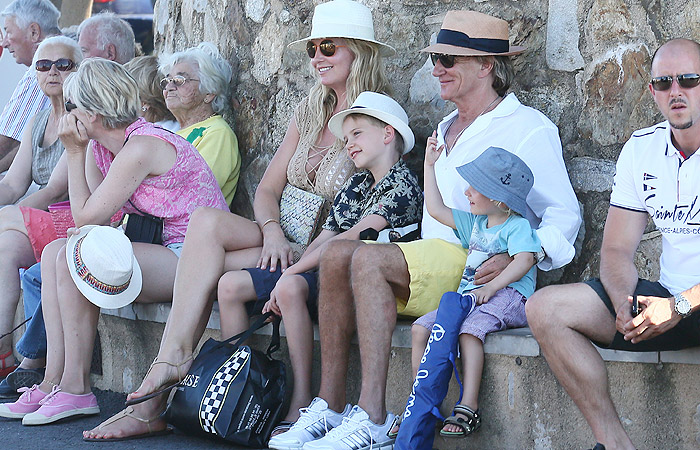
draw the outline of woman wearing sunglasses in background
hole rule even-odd
[[[311,36],[291,44],[292,49],[307,52],[317,82],[297,108],[281,144],[258,185],[254,201],[255,222],[233,214],[207,209],[196,210],[188,229],[174,289],[173,305],[158,356],[138,390],[127,398],[133,402],[174,385],[185,375],[192,361],[192,354],[205,328],[220,277],[227,272],[256,266],[278,274],[294,262],[294,251],[280,228],[280,199],[286,183],[322,196],[327,200],[328,209],[338,190],[355,171],[353,163],[347,156],[343,142],[333,135],[327,125],[332,115],[347,108],[362,91],[388,92],[391,88],[385,76],[381,57],[395,53],[392,48],[375,40],[371,12],[367,7],[348,0],[336,0],[316,6],[313,19]],[[147,424],[133,420],[109,424],[84,434],[89,438],[114,438],[149,433]],[[247,327],[248,315],[244,305],[220,305],[222,336],[228,337]],[[167,395],[160,395],[143,403],[133,405],[139,417],[157,417],[164,409]],[[301,400],[295,391],[287,420],[296,420],[299,407],[308,405],[308,399]],[[248,272],[241,272],[247,289],[253,289],[254,283]],[[295,370],[295,387],[309,385],[309,380],[296,380],[297,374],[305,372]],[[151,424],[151,430],[166,428],[165,420]],[[310,395],[300,387],[301,397]],[[265,302],[259,302],[259,311]]]
[[[50,231],[53,227],[50,215],[47,211],[49,205],[66,198],[68,191],[68,178],[65,158],[61,158],[64,148],[58,137],[58,122],[64,112],[63,83],[68,74],[75,71],[83,58],[80,48],[75,41],[65,37],[50,37],[42,42],[35,53],[34,64],[39,85],[51,102],[51,108],[41,111],[27,124],[19,150],[7,174],[0,182],[0,205],[12,205],[25,195],[33,180],[41,189],[26,197],[13,206],[5,206],[0,209],[0,296],[0,335],[9,332],[12,327],[20,291],[19,268],[33,265],[41,253],[41,248],[56,237]],[[4,377],[15,369],[11,335],[0,340],[0,377]],[[4,379],[0,386],[0,398],[4,392]],[[10,388],[8,394],[17,397],[16,392]]]
[[[168,75],[160,81],[166,106],[175,117],[181,128],[176,132],[194,145],[207,162],[214,174],[228,204],[232,202],[236,190],[241,164],[237,139],[233,131],[221,115],[227,105],[232,72],[231,66],[219,53],[213,44],[205,42],[197,46],[176,53],[159,56],[160,72]]]

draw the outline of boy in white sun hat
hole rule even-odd
[[[320,235],[313,241],[299,261],[287,269],[277,282],[263,311],[273,311],[284,319],[291,360],[302,359],[306,362],[304,369],[310,374],[313,343],[313,330],[310,316],[316,318],[317,303],[316,290],[319,257],[327,242],[340,239],[358,240],[361,232],[369,228],[379,231],[383,229],[407,226],[420,220],[422,207],[422,193],[417,179],[400,157],[413,149],[414,136],[408,125],[408,118],[402,107],[387,95],[371,92],[362,92],[350,108],[333,115],[329,123],[330,130],[345,141],[348,155],[360,171],[348,180],[336,196],[332,209]],[[344,420],[363,421],[373,427],[363,411],[347,405],[343,413],[335,413],[328,409],[324,400],[315,397],[309,407],[298,406],[301,412],[299,419],[285,432],[273,436],[268,445],[272,449],[316,448],[312,441],[323,436],[317,432],[339,426]],[[345,435],[331,431],[325,440],[341,440]],[[387,426],[394,420],[392,416],[387,419]],[[376,436],[387,435],[385,430]]]

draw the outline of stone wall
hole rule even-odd
[[[700,41],[700,0],[487,0],[465,1],[411,0],[360,0],[373,10],[377,38],[397,48],[397,56],[386,60],[396,99],[407,109],[418,144],[408,163],[420,170],[423,144],[440,119],[454,108],[439,98],[439,86],[430,74],[432,67],[427,57],[417,52],[434,39],[445,11],[452,9],[473,9],[509,20],[512,41],[529,49],[514,60],[518,77],[513,89],[522,102],[543,111],[560,129],[565,158],[586,222],[580,234],[576,260],[565,269],[540,277],[543,282],[576,280],[598,273],[598,257],[615,161],[626,139],[636,130],[661,120],[647,88],[650,57],[659,44],[672,37],[688,37]],[[156,4],[156,49],[161,52],[179,50],[206,40],[214,42],[234,65],[237,76],[232,89],[232,113],[228,116],[238,136],[244,163],[234,210],[250,217],[252,196],[259,180],[283,136],[296,103],[307,93],[313,82],[306,55],[288,50],[286,44],[309,34],[313,9],[318,0],[158,0]],[[650,226],[637,258],[641,274],[656,276],[660,239]]]

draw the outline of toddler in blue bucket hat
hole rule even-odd
[[[464,387],[462,397],[454,409],[453,415],[445,420],[440,434],[447,437],[464,437],[477,430],[481,426],[478,398],[484,359],[483,344],[486,334],[504,329],[526,326],[525,301],[535,290],[536,254],[541,250],[541,242],[525,217],[527,210],[526,198],[535,181],[532,172],[518,156],[501,148],[490,147],[474,160],[457,168],[458,172],[470,185],[465,192],[470,204],[470,212],[448,208],[443,202],[435,178],[434,165],[441,152],[434,135],[426,142],[424,196],[428,213],[442,224],[452,227],[464,247],[469,250],[465,268],[457,292],[448,292],[443,295],[441,304],[458,304],[445,299],[450,296],[460,296],[459,303],[464,311],[454,311],[465,315],[458,332],[463,369]],[[431,348],[426,346],[437,317],[441,317],[436,310],[417,319],[413,326],[413,364],[414,376],[423,367]],[[513,259],[497,277],[483,285],[474,285],[474,275],[479,266],[494,254],[508,252]],[[433,398],[434,405],[439,405],[443,398]],[[412,405],[410,399],[405,416],[412,414],[409,410]],[[398,422],[391,432],[397,433]],[[418,387],[418,379],[413,389]]]

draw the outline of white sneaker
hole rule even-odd
[[[394,419],[393,413],[388,413],[384,423],[379,425],[373,423],[366,412],[358,406],[354,406],[349,415],[343,419],[342,424],[329,431],[323,438],[304,444],[303,450],[393,450],[395,439],[387,437]]]
[[[286,450],[300,450],[307,443],[321,438],[332,429],[341,424],[343,420],[351,411],[351,405],[347,405],[342,413],[338,413],[328,408],[327,402],[317,396],[311,403],[308,408],[302,408],[300,411],[300,417],[288,431],[272,437],[268,444],[269,449]]]

